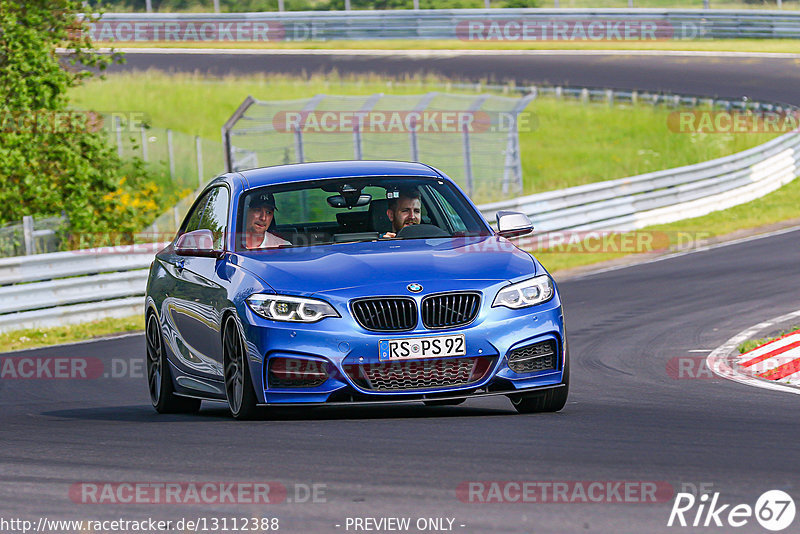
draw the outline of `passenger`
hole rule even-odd
[[[387,232],[381,237],[388,238],[394,238],[404,227],[421,223],[421,203],[419,190],[411,189],[393,193],[396,195],[390,197],[388,203],[387,216],[392,224],[392,231]]]
[[[274,212],[276,208],[274,197],[271,193],[261,193],[252,197],[247,212],[245,220],[245,248],[252,249],[274,247],[285,245],[291,245],[291,243],[271,233],[274,229]]]

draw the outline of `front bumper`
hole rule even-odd
[[[325,319],[313,324],[276,322],[262,318],[248,309],[243,310],[246,336],[250,350],[250,368],[256,394],[261,404],[293,405],[394,403],[520,393],[560,387],[567,353],[561,305],[557,295],[548,303],[521,310],[492,308],[485,302],[476,320],[465,327],[432,331],[420,327],[410,332],[396,333],[377,333],[364,330],[349,316]],[[451,368],[455,359],[481,359],[487,367],[475,380],[455,384],[439,383],[431,387],[414,387],[410,389],[382,390],[369,389],[369,383],[356,379],[353,370],[359,366],[379,366],[387,364],[379,359],[379,340],[432,336],[454,333],[465,334],[466,355],[439,359],[402,360],[393,362],[399,366],[425,363],[434,368]],[[327,368],[328,378],[314,387],[288,387],[284,384],[270,385],[267,374],[270,361],[279,358],[314,362],[313,369]],[[549,340],[557,347],[555,363],[551,369],[521,373],[514,372],[508,365],[508,355],[513,349]]]

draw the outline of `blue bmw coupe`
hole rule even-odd
[[[559,292],[552,278],[536,259],[507,240],[533,230],[526,215],[499,211],[495,232],[464,193],[445,174],[425,164],[376,161],[347,161],[276,166],[221,175],[208,184],[190,209],[174,241],[158,253],[150,269],[145,306],[148,384],[153,406],[160,413],[198,411],[202,400],[226,401],[234,418],[245,419],[259,415],[263,406],[301,406],[420,402],[430,405],[458,404],[471,397],[506,395],[520,413],[559,411],[566,403],[569,381],[569,355]]]

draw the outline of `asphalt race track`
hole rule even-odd
[[[108,71],[157,69],[172,72],[196,72],[214,75],[260,73],[278,73],[297,74],[337,71],[342,74],[375,73],[398,76],[429,73],[467,81],[488,80],[498,82],[514,80],[518,85],[531,83],[588,87],[659,91],[729,98],[747,98],[800,104],[800,59],[784,58],[632,55],[616,54],[603,55],[562,52],[551,55],[538,53],[509,55],[500,53],[457,55],[432,52],[429,57],[403,54],[390,55],[297,53],[259,54],[213,54],[183,53],[153,54],[132,49],[126,54],[126,64],[112,66]]]
[[[700,486],[719,494],[720,503],[753,505],[765,490],[781,489],[800,499],[800,424],[796,396],[754,388],[707,376],[675,378],[668,368],[674,358],[704,358],[711,349],[753,324],[800,308],[797,279],[800,268],[799,230],[561,282],[572,354],[572,389],[567,407],[558,414],[519,416],[504,397],[473,400],[459,407],[404,406],[275,411],[264,422],[233,422],[222,405],[206,403],[198,416],[157,416],[150,406],[144,375],[142,335],[2,356],[80,357],[103,362],[97,378],[78,380],[0,380],[0,513],[1,517],[99,519],[278,517],[281,532],[347,532],[347,517],[410,517],[413,531],[418,518],[451,518],[453,532],[575,533],[730,532],[730,526],[705,529],[666,527],[675,492]],[[673,59],[639,58],[608,59],[605,68],[591,67],[597,58],[575,59],[568,69],[549,57],[517,63],[518,77],[527,81],[670,90],[800,102],[797,65],[770,59],[746,63],[761,74],[736,75],[733,61],[674,64]],[[269,504],[84,504],[74,485],[87,482],[207,482],[278,482],[287,488],[289,502]],[[672,490],[656,502],[463,503],[456,488],[470,481],[585,481],[652,482]],[[483,70],[513,76],[514,64],[495,58]],[[766,532],[753,518],[735,532]],[[305,488],[318,484],[318,502],[307,502]],[[210,69],[226,69],[225,59],[212,58]],[[440,72],[454,74],[457,63],[436,66]],[[129,57],[128,67],[135,67],[142,56]],[[557,79],[557,67],[572,75]],[[669,77],[680,70],[684,78]],[[696,507],[686,517],[693,521]]]

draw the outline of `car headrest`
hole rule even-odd
[[[386,213],[388,206],[388,199],[373,199],[369,206],[369,220],[373,230],[382,234],[392,230],[391,222]]]

